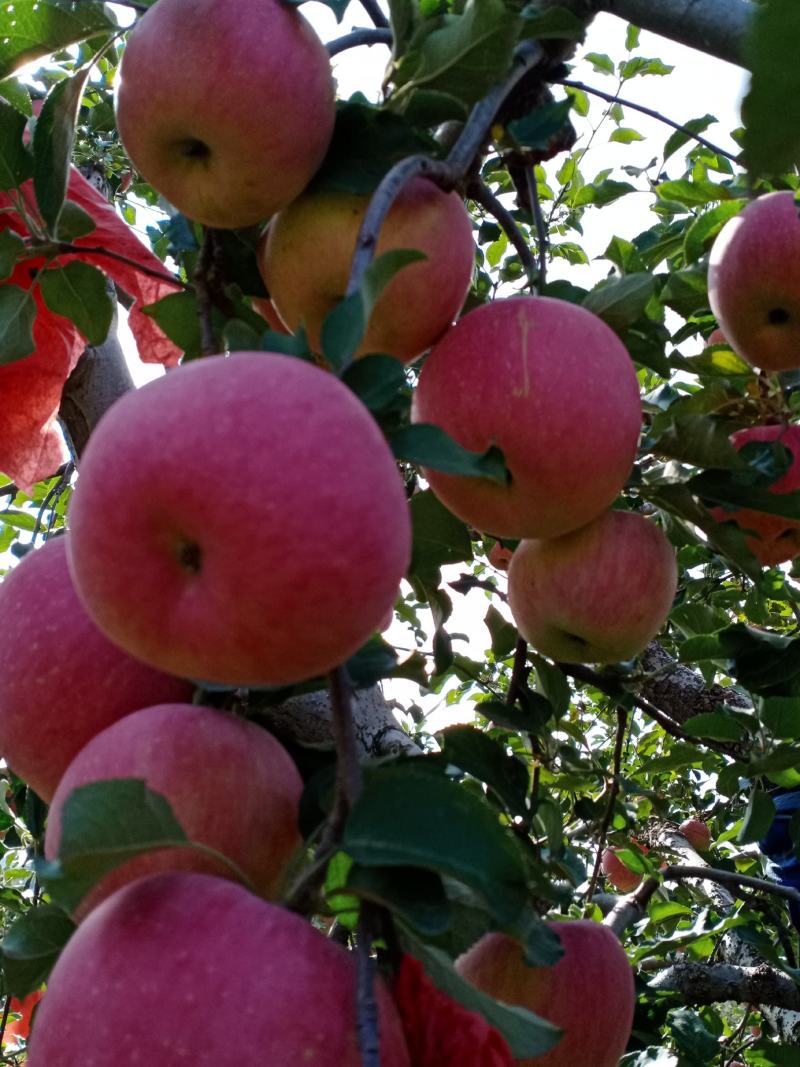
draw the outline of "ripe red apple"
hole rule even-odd
[[[91,1062],[93,1067],[166,1067],[235,1064],[239,1067],[362,1067],[356,1036],[356,959],[297,915],[265,902],[234,883],[198,874],[165,874],[142,879],[114,894],[91,914],[72,937],[53,970],[31,1040],[27,1067],[74,1067]],[[378,980],[375,991],[379,1009],[381,1067],[410,1067],[399,1018],[386,988]]]
[[[189,839],[212,848],[234,862],[261,895],[276,897],[286,866],[302,843],[298,827],[298,808],[303,786],[298,770],[281,744],[266,730],[226,712],[184,703],[145,708],[124,718],[95,736],[78,754],[67,769],[54,796],[47,824],[45,855],[49,860],[58,857],[64,804],[75,788],[99,781],[123,778],[142,778],[150,789],[164,795]],[[149,852],[120,866],[100,881],[80,907],[81,917],[113,891],[141,876],[171,870],[194,870],[235,878],[234,871],[202,852],[179,848]]]
[[[91,738],[120,718],[139,708],[164,701],[190,701],[194,687],[189,682],[158,672],[129,656],[106,638],[88,616],[75,591],[67,564],[69,535],[49,539],[41,548],[27,554],[5,577],[0,585],[0,751],[13,769],[49,804],[68,763]]]
[[[276,0],[238,0],[233,4],[214,0],[160,0],[137,24],[124,51],[116,97],[117,126],[125,149],[141,174],[181,212],[210,227],[231,228],[247,226],[269,217],[302,191],[323,159],[332,134],[334,119],[334,90],[328,52],[296,7]]]
[[[748,536],[745,541],[750,550],[764,566],[773,566],[792,559],[800,553],[800,522],[752,509],[729,509],[719,506],[708,509],[718,523],[731,521],[744,530],[752,532],[753,536]],[[751,441],[767,442],[778,441],[790,452],[791,461],[786,473],[769,487],[769,492],[780,494],[800,490],[800,426],[767,425],[741,429],[730,436],[731,443],[738,450]]]
[[[723,227],[712,248],[709,263],[708,286],[710,305],[727,339],[739,356],[752,365],[768,371],[784,371],[800,367],[800,219],[793,191],[779,191],[759,197]]]
[[[610,663],[630,659],[642,651],[663,625],[670,613],[677,586],[677,568],[674,550],[661,530],[651,521],[636,513],[611,511],[583,527],[556,539],[522,541],[513,555],[509,569],[508,592],[510,609],[521,635],[540,652],[556,660],[577,663]]]
[[[601,869],[608,881],[616,888],[624,893],[629,893],[635,890],[642,882],[642,874],[630,870],[617,855],[618,849],[608,847],[602,852],[601,863]]]
[[[499,1000],[526,1008],[562,1029],[564,1034],[557,1046],[543,1055],[517,1061],[521,1067],[614,1067],[625,1050],[631,1030],[635,1000],[633,973],[621,944],[611,930],[600,924],[585,920],[551,923],[561,941],[565,954],[552,968],[527,966],[520,944],[504,934],[487,934],[455,964],[459,974],[482,991]]]
[[[680,824],[679,829],[690,845],[698,851],[706,851],[710,848],[712,839],[710,829],[706,823],[696,818],[692,818],[684,821]]]
[[[490,564],[499,570],[507,571],[510,565],[510,562],[513,555],[513,551],[507,548],[499,542],[496,542],[491,549],[488,557]]]
[[[382,352],[409,363],[436,342],[457,316],[469,290],[475,254],[471,220],[457,192],[445,193],[428,180],[417,178],[407,183],[385,218],[376,249],[377,256],[392,249],[418,249],[428,258],[404,267],[389,284],[374,307],[370,325],[357,353]],[[321,351],[320,331],[325,317],[345,294],[357,237],[370,197],[341,192],[311,191],[294,201],[271,221],[261,259],[261,271],[278,313],[293,333],[303,322],[313,350]]]
[[[3,1047],[12,1044],[19,1044],[20,1040],[27,1040],[29,1036],[33,1013],[34,1009],[44,995],[44,990],[37,990],[27,995],[22,1001],[15,997],[10,998],[9,1012],[21,1017],[17,1019],[8,1018],[3,1035]]]
[[[503,451],[511,477],[509,484],[426,469],[426,478],[441,501],[460,518],[479,529],[500,537],[555,537],[587,523],[611,505],[628,479],[635,456],[641,421],[639,386],[634,367],[621,341],[599,318],[578,306],[549,298],[518,297],[491,302],[465,315],[435,347],[423,366],[414,400],[413,421],[438,425],[467,449],[482,452],[494,444]]]
[[[261,352],[242,352],[192,362],[120,398],[102,418],[82,458],[80,480],[71,503],[71,560],[76,586],[95,622],[110,638],[145,662],[196,678],[237,685],[283,685],[316,676],[347,660],[373,633],[393,605],[410,557],[410,522],[404,486],[389,447],[369,412],[339,379],[299,359]]]

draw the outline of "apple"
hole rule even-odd
[[[0,585],[0,751],[11,767],[48,804],[69,762],[90,739],[117,720],[142,707],[162,702],[191,700],[194,687],[190,683],[155,670],[134,659],[110,642],[89,618],[74,589],[67,562],[70,534],[49,539],[42,547],[27,554],[5,577]]]
[[[67,769],[55,793],[49,813],[45,843],[46,858],[58,858],[64,804],[76,788],[100,781],[124,778],[142,778],[150,789],[164,796],[189,839],[215,850],[234,862],[260,894],[274,898],[281,887],[286,866],[302,844],[298,826],[298,810],[303,784],[295,764],[280,743],[266,730],[226,712],[188,704],[167,704],[138,710],[95,736],[78,754]],[[232,869],[201,851],[179,848],[149,852],[119,866],[99,882],[77,912],[81,917],[109,894],[137,878],[167,870],[197,870],[235,879]]]
[[[641,423],[641,405],[637,376],[625,347],[608,326],[584,308],[551,298],[517,297],[493,301],[465,315],[436,345],[423,366],[414,399],[412,420],[440,426],[465,448],[481,453],[494,444],[503,451],[511,479],[508,483],[426,469],[425,476],[441,502],[464,521],[495,536],[513,538],[556,537],[589,522],[613,503],[629,476],[636,452]]]
[[[11,1018],[7,1019],[3,1036],[3,1047],[12,1044],[18,1045],[21,1040],[27,1040],[29,1036],[34,1009],[44,995],[44,990],[37,990],[27,995],[21,1002],[16,996],[10,998],[9,1013],[21,1016],[17,1019]]]
[[[427,179],[415,178],[406,184],[386,217],[375,250],[377,256],[394,249],[418,249],[428,258],[404,267],[388,285],[375,305],[366,334],[357,353],[382,352],[409,364],[438,340],[460,312],[470,286],[475,254],[471,220],[457,192],[445,193]],[[321,329],[324,318],[345,295],[358,233],[371,197],[335,191],[307,191],[275,217],[269,225],[259,267],[279,315],[293,333],[304,323],[312,350],[321,351]]]
[[[91,914],[70,940],[52,971],[31,1040],[27,1067],[71,1067],[91,1061],[93,1067],[124,1067],[229,1064],[245,1067],[312,1065],[316,1067],[361,1067],[356,1035],[356,958],[297,915],[262,900],[232,882],[199,873],[159,874],[139,880],[114,894]],[[386,987],[378,979],[375,990],[378,1005],[381,1067],[410,1067],[400,1021]]]
[[[270,329],[275,332],[287,335],[290,333],[278,314],[273,301],[268,297],[264,298],[252,298],[252,303],[254,310],[258,312],[266,322]]]
[[[586,920],[550,923],[561,941],[565,953],[552,968],[527,966],[520,944],[506,935],[495,933],[486,935],[456,962],[456,968],[463,977],[485,993],[508,1004],[524,1007],[562,1029],[564,1033],[558,1045],[543,1055],[516,1061],[522,1067],[615,1067],[625,1050],[631,1031],[635,1000],[633,973],[621,943],[608,927]]]
[[[498,570],[507,571],[513,554],[512,550],[507,548],[499,542],[496,542],[491,549],[488,557],[490,564]]]
[[[684,821],[679,825],[679,830],[694,849],[701,852],[706,851],[710,848],[712,839],[711,833],[707,824],[701,820],[696,818],[692,818]]]
[[[717,506],[708,509],[717,522],[732,522],[753,535],[746,538],[748,548],[764,566],[773,566],[792,559],[800,553],[800,522],[752,509],[733,509]],[[779,441],[790,453],[791,461],[786,473],[769,487],[769,492],[780,494],[800,490],[800,426],[766,425],[742,429],[731,435],[730,442],[738,450],[751,441],[764,442]]]
[[[759,197],[726,223],[713,245],[709,261],[708,288],[710,305],[727,340],[739,356],[752,365],[767,371],[785,371],[800,367],[800,218],[793,191],[778,191]]]
[[[603,850],[601,861],[601,870],[609,882],[617,889],[624,893],[629,893],[635,890],[642,882],[642,875],[629,869],[617,855],[618,849],[608,847]]]
[[[77,589],[95,623],[114,641],[141,660],[182,675],[232,685],[286,685],[317,676],[344,662],[374,633],[393,604],[410,558],[410,517],[403,483],[390,449],[370,413],[338,378],[300,359],[263,352],[240,352],[191,362],[119,399],[101,419],[82,458],[80,479],[71,503],[71,562]]]
[[[524,540],[517,548],[509,565],[508,592],[510,611],[522,636],[540,652],[556,660],[574,663],[611,663],[630,659],[639,654],[659,631],[670,613],[677,586],[677,567],[674,549],[660,529],[650,520],[632,512],[610,511],[578,530],[550,540]]]
[[[221,3],[216,0],[161,0],[140,19],[130,36],[122,59],[116,97],[117,124],[122,142],[136,169],[172,204],[191,219],[216,228],[246,227],[267,218],[301,193],[321,163],[331,139],[334,121],[334,87],[327,50],[295,6],[275,0],[239,0],[235,3]]]

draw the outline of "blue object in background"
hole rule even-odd
[[[759,842],[760,851],[773,863],[773,873],[778,881],[785,886],[800,890],[800,860],[794,846],[789,830],[790,821],[795,812],[800,811],[800,788],[772,797],[777,811],[769,831]],[[789,901],[790,915],[795,926],[800,932],[800,904],[794,901]]]

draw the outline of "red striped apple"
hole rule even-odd
[[[764,566],[773,566],[792,559],[800,553],[800,521],[793,520],[753,509],[729,509],[719,506],[708,509],[718,522],[733,522],[742,529],[751,533],[745,540],[750,550]],[[738,450],[750,442],[768,442],[779,441],[789,452],[791,459],[786,473],[769,487],[769,492],[779,494],[800,490],[800,426],[768,425],[746,428],[735,432],[730,439],[733,446]]]
[[[404,267],[390,282],[375,305],[369,327],[357,353],[382,352],[409,364],[438,340],[460,312],[470,286],[475,254],[471,220],[457,192],[445,193],[429,181],[418,178],[407,183],[386,217],[376,247],[376,256],[393,249],[415,249],[424,253],[427,259]],[[298,198],[271,221],[261,260],[262,275],[280,317],[293,332],[304,323],[312,349],[321,351],[320,331],[325,317],[345,294],[359,230],[370,198],[342,192],[311,191]]]
[[[191,677],[234,685],[283,685],[314,677],[345,661],[372,635],[393,605],[410,557],[410,519],[403,482],[389,447],[370,413],[339,379],[300,359],[262,352],[243,352],[191,362],[117,400],[99,423],[82,458],[80,481],[71,502],[71,560],[76,586],[95,622],[110,638],[144,661]]]
[[[161,0],[136,24],[123,55],[116,99],[117,126],[124,146],[137,169],[173,205],[194,220],[218,228],[244,227],[268,218],[302,191],[324,158],[334,127],[334,88],[327,50],[295,6],[275,0],[237,0],[236,4],[209,0]]]
[[[513,555],[509,569],[508,592],[510,609],[521,635],[540,652],[556,660],[575,663],[611,663],[630,659],[640,653],[660,630],[670,613],[677,586],[677,567],[674,549],[659,528],[651,521],[636,513],[611,511],[583,527],[556,539],[522,541]]]
[[[6,576],[0,585],[0,751],[13,769],[49,804],[68,763],[91,738],[119,719],[140,708],[165,701],[190,701],[194,687],[187,681],[159,672],[134,659],[110,642],[88,616],[75,591],[66,562],[70,535],[50,539],[40,548],[27,554]]]
[[[165,874],[144,878],[117,892],[95,910],[72,937],[52,971],[31,1040],[27,1067],[70,1067],[91,1062],[92,1067],[165,1067],[235,1064],[239,1067],[362,1067],[356,1035],[356,959],[297,915],[263,901],[232,882],[200,874]],[[400,1021],[386,987],[377,981],[381,1067],[410,1067]]]
[[[439,499],[462,520],[492,535],[511,538],[555,537],[586,524],[611,505],[627,481],[635,457],[641,422],[639,386],[633,365],[623,343],[599,318],[578,306],[549,298],[519,297],[494,301],[466,314],[435,347],[423,366],[414,400],[413,421],[438,425],[467,449],[482,452],[494,444],[503,451],[511,480],[505,485],[487,479],[426,470],[426,478]]]
[[[727,340],[739,356],[752,365],[767,371],[784,371],[800,367],[800,215],[791,190],[768,193],[750,203],[740,214],[727,222],[714,243],[709,260],[708,288],[710,305]]]
[[[164,796],[189,839],[213,849],[234,862],[256,891],[268,897],[276,897],[287,865],[302,843],[298,827],[298,809],[303,783],[293,761],[277,740],[263,728],[221,711],[185,703],[145,708],[122,719],[94,737],[70,763],[56,791],[49,814],[45,845],[47,859],[58,857],[64,804],[76,788],[95,782],[124,778],[142,778],[148,788]],[[204,852],[183,848],[155,850],[122,864],[101,880],[77,911],[81,917],[113,891],[144,875],[174,870],[195,870],[235,878],[233,870]]]
[[[710,848],[712,839],[711,832],[707,824],[701,820],[696,818],[692,818],[684,821],[680,824],[679,829],[690,845],[696,850],[701,852],[706,851]]]
[[[564,1033],[558,1045],[543,1055],[517,1061],[521,1067],[615,1067],[625,1050],[631,1030],[635,1000],[633,973],[619,940],[606,926],[586,920],[550,923],[561,941],[565,953],[552,968],[527,966],[519,943],[502,934],[488,934],[458,960],[456,966],[461,976],[489,995],[508,1004],[524,1007],[562,1029]]]

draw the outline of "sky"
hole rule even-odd
[[[711,112],[720,121],[705,132],[707,137],[724,148],[736,149],[728,133],[739,124],[739,102],[746,87],[742,69],[643,31],[636,54],[659,58],[676,69],[671,75],[638,77],[624,84],[622,95],[661,112],[679,123]],[[654,223],[647,193],[630,195],[600,211],[587,213],[582,244],[591,259],[588,265],[573,266],[556,259],[549,269],[549,277],[566,277],[577,285],[591,287],[608,273],[609,264],[599,258],[613,235],[631,238]],[[582,166],[587,179],[607,168],[615,168],[614,179],[627,180],[620,166],[645,167],[655,155],[660,158],[661,148],[672,131],[661,123],[627,108],[623,125],[638,131],[645,139],[628,145],[607,143],[608,131],[600,130]],[[339,95],[345,98],[358,90],[377,102],[390,51],[383,46],[348,50],[333,60]],[[456,639],[454,648],[480,660],[491,643],[483,619],[490,601],[478,589],[466,596],[451,593],[455,611],[447,626],[448,633],[465,635],[465,640]],[[427,726],[432,732],[448,723],[472,720],[471,703],[448,707],[445,693],[420,697],[418,687],[412,682],[392,681],[385,685],[386,695],[404,706],[417,702],[429,715]],[[370,22],[357,3],[351,3],[338,27],[331,10],[321,3],[305,3],[301,9],[325,42]],[[595,18],[581,52],[607,53],[616,61],[624,55],[626,23],[606,13]],[[570,77],[609,92],[615,92],[616,79],[596,72],[588,62],[578,61]],[[161,373],[160,369],[140,363],[125,326],[121,332],[136,382],[140,383]],[[593,98],[588,120],[573,119],[580,137],[577,147],[585,145],[606,104]],[[384,636],[396,647],[411,649],[414,636],[397,620]],[[675,177],[683,166],[680,154],[667,167]],[[457,579],[461,567],[445,568],[445,580]],[[508,618],[508,611],[497,596],[490,602]],[[504,576],[498,575],[501,589],[505,586]]]

